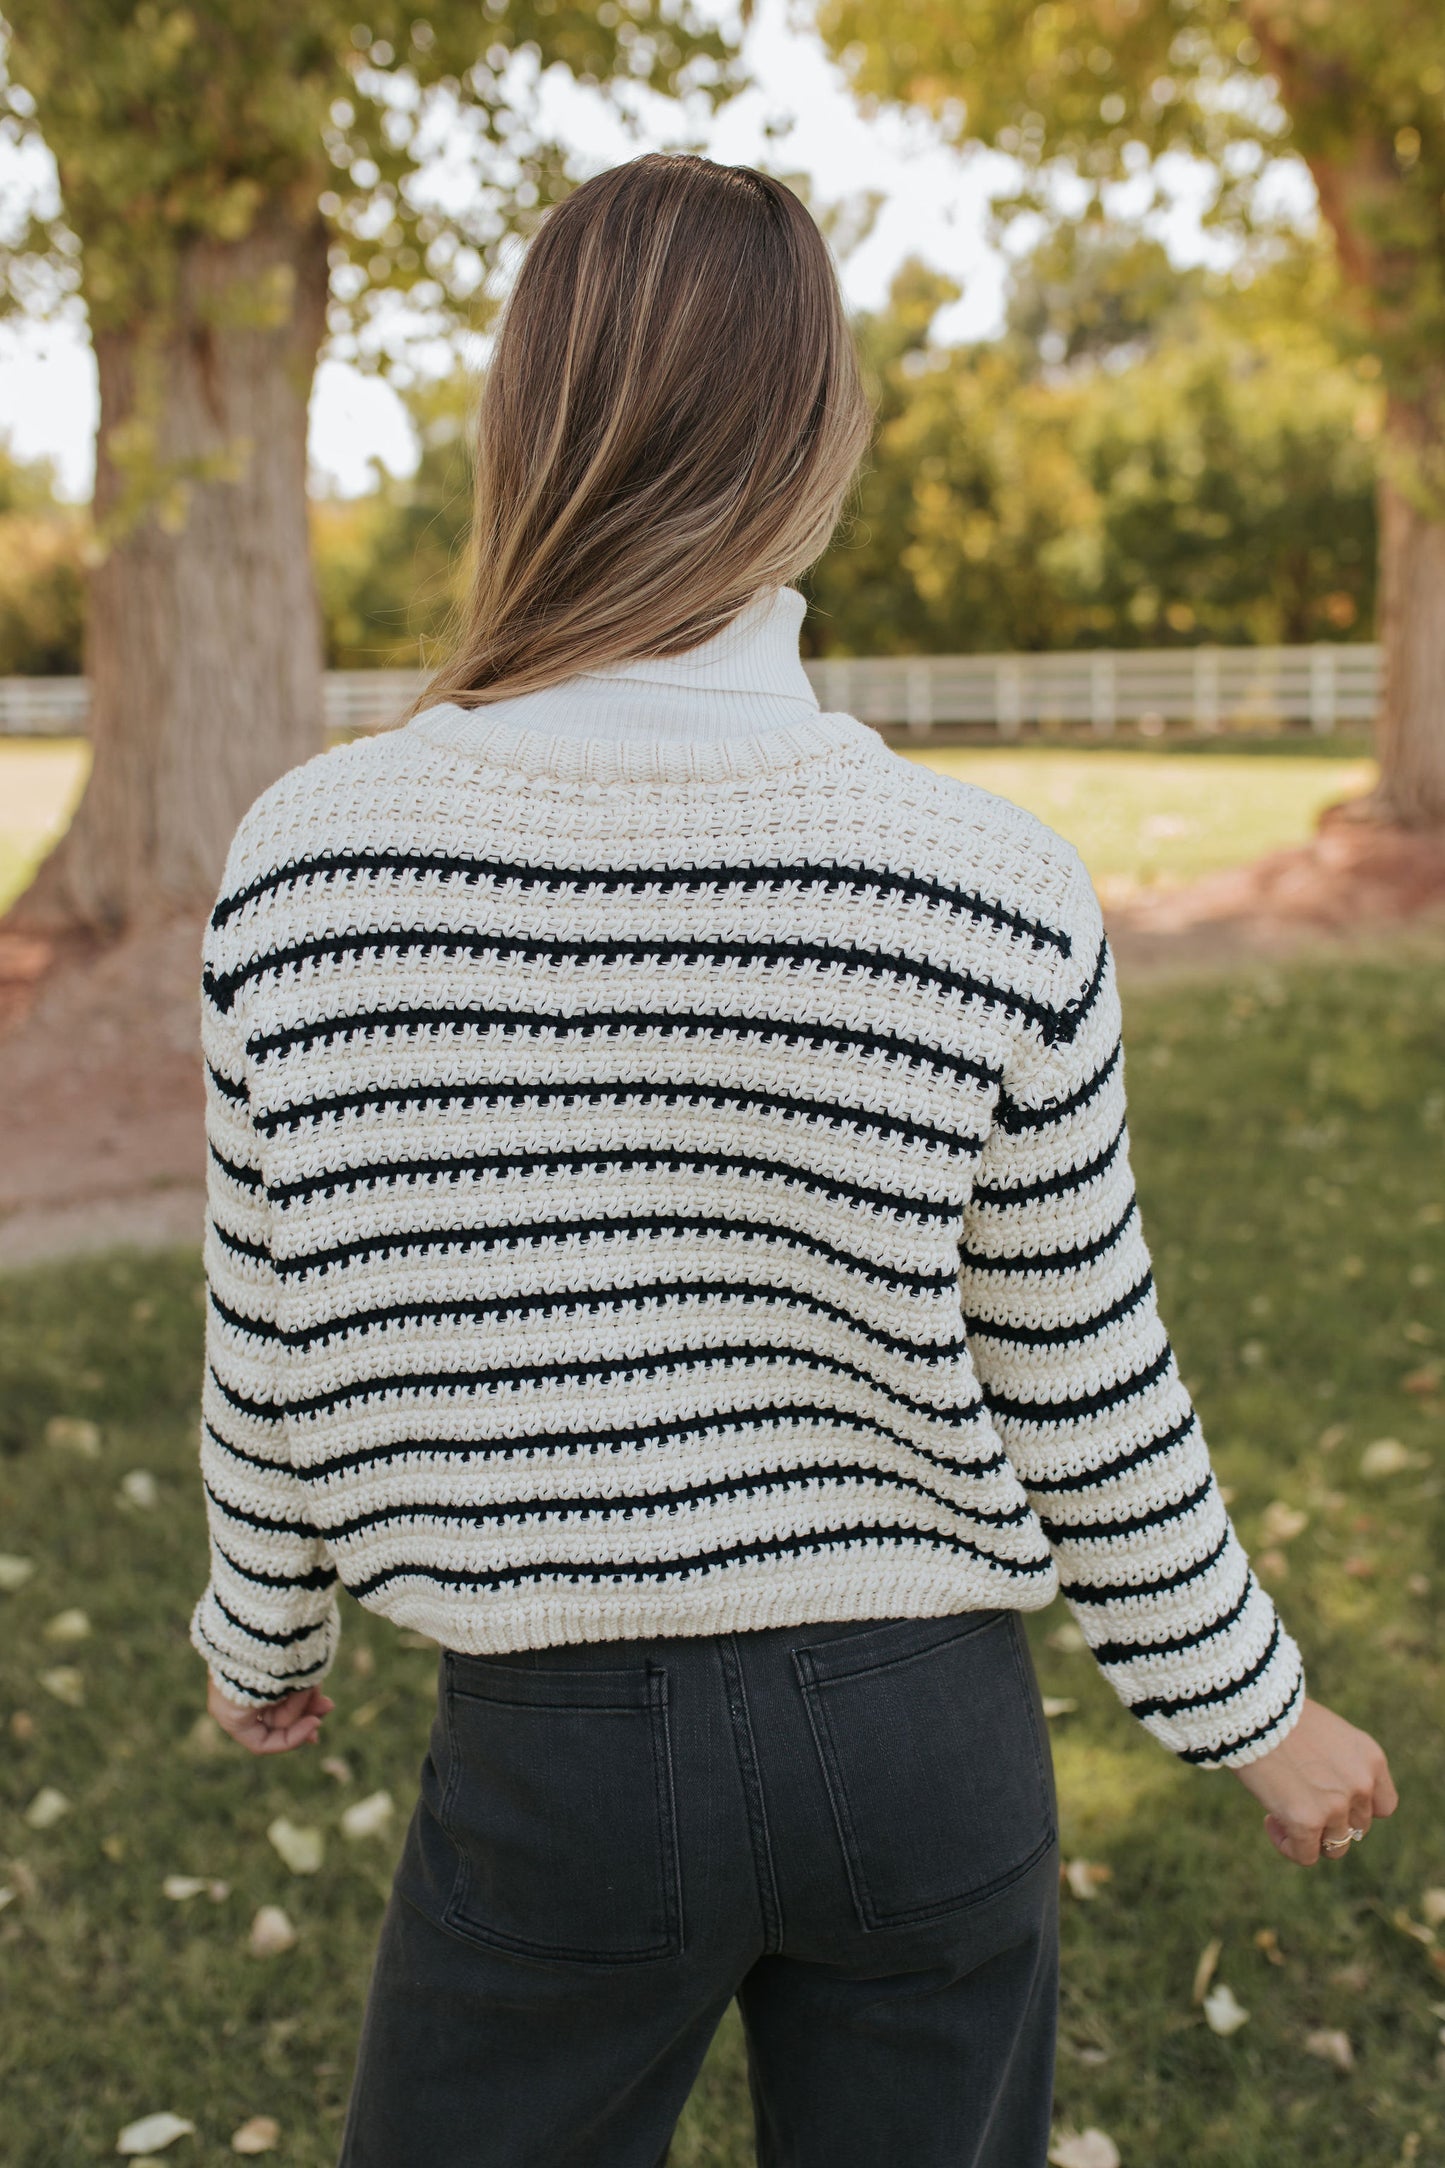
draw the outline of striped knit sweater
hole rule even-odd
[[[208,1135],[207,1330],[200,1447],[211,1569],[190,1636],[229,1698],[256,1706],[323,1679],[337,1650],[339,1582],[367,1607],[461,1652],[1047,1604],[1060,1588],[1118,1695],[1165,1746],[1193,1763],[1243,1765],[1279,1742],[1302,1708],[1301,1660],[1233,1531],[1159,1314],[1130,1173],[1116,976],[1093,888],[1073,848],[1018,807],[899,758],[855,718],[819,710],[795,656],[801,598],[783,589],[694,653],[472,712],[438,705],[395,732],[315,757],[264,792],[238,828],[204,940],[201,1004]]]

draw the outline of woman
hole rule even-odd
[[[219,1721],[258,1753],[316,1739],[338,1630],[336,1589],[440,1643],[438,1712],[378,1951],[341,2155],[345,2168],[657,2168],[717,2021],[735,1994],[746,2026],[761,2160],[842,2168],[1045,2162],[1054,2043],[1058,1850],[1050,1753],[1021,1620],[1060,1589],[1119,1695],[1168,1751],[1240,1775],[1285,1858],[1341,1857],[1396,1800],[1375,1742],[1305,1696],[1299,1656],[1235,1538],[1158,1314],[1128,1166],[1115,976],[1093,889],[1073,849],[1009,803],[900,760],[854,718],[820,711],[797,658],[798,576],[827,545],[870,423],[828,251],[799,201],[772,179],[687,156],[647,156],[586,183],[542,222],[507,306],[481,404],[476,584],[458,649],[401,731],[314,759],[267,790],[238,829],[204,948],[210,1178],[208,1357],[202,1445],[213,1571],[191,1621]]]

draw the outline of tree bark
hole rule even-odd
[[[1413,828],[1445,824],[1445,524],[1424,492],[1410,489],[1408,477],[1421,468],[1423,418],[1395,409],[1390,418],[1384,467],[1379,485],[1380,587],[1379,635],[1382,647],[1383,681],[1376,730],[1380,777],[1371,805],[1376,814]]]
[[[325,232],[320,225],[272,224],[235,243],[195,242],[176,260],[175,304],[164,321],[95,333],[101,399],[94,512],[100,553],[88,577],[86,643],[93,769],[72,823],[5,920],[13,929],[117,931],[129,922],[212,901],[237,821],[268,783],[324,746],[321,625],[309,554],[306,484],[307,405],[325,320],[328,281]]]

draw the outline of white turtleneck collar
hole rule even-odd
[[[808,605],[794,587],[763,589],[735,618],[705,642],[679,655],[635,660],[578,675],[543,690],[464,711],[450,702],[421,712],[439,721],[444,711],[470,716],[478,723],[554,737],[704,744],[795,725],[816,715],[820,707],[798,655],[798,634]]]

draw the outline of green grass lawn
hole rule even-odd
[[[1066,1891],[1059,2125],[1110,2131],[1128,2168],[1326,2168],[1445,2159],[1441,2032],[1445,2013],[1445,1898],[1445,1767],[1439,1627],[1445,1468],[1441,1453],[1445,962],[1397,950],[1388,959],[1312,964],[1133,997],[1128,1018],[1135,1154],[1165,1311],[1242,1530],[1305,1650],[1314,1692],[1383,1737],[1402,1791],[1402,1811],[1336,1866],[1289,1868],[1267,1845],[1254,1804],[1228,1773],[1186,1770],[1128,1719],[1085,1657],[1056,1644],[1061,1608],[1030,1621],[1046,1693],[1077,1704],[1053,1723],[1067,1858],[1109,1870],[1085,1902]],[[341,1785],[312,1751],[261,1761],[195,1731],[205,1680],[186,1628],[206,1568],[202,1502],[194,1458],[202,1324],[197,1256],[120,1254],[0,1279],[0,1548],[35,1562],[24,1584],[2,1594],[0,1881],[13,1894],[0,1915],[0,2075],[6,2168],[66,2168],[112,2156],[123,2124],[162,2109],[195,2122],[165,2161],[221,2164],[246,2117],[274,2115],[287,2168],[333,2164],[375,1933],[432,1715],[435,1657],[347,1599],[324,1750],[350,1765]],[[752,2160],[737,2030],[721,2033],[673,2150],[673,2168],[741,2168]],[[1251,2015],[1230,2038],[1211,2032],[1190,1996],[1199,1957],[1217,1939],[1218,1974]],[[326,1830],[322,1871],[292,1876],[265,1836],[277,1813]],[[390,1832],[348,1843],[337,1825],[344,1806],[384,1787],[397,1801]],[[261,1904],[281,1904],[299,1936],[285,1955],[251,1956],[247,1929]],[[45,1439],[55,1416],[99,1425],[95,1455]],[[25,1812],[48,1785],[71,1802],[50,1828],[32,1827]],[[1320,2031],[1346,2034],[1354,2066],[1341,2070],[1307,2045]],[[1384,1437],[1400,1443],[1395,1473],[1362,1473],[1364,1449]],[[46,1623],[72,1607],[88,1613],[88,1639],[48,1639]],[[225,1895],[165,1896],[169,1874],[218,1879]],[[120,1485],[136,1469],[154,1476],[157,1504],[131,1503]]]
[[[1118,900],[1138,885],[1180,882],[1305,839],[1323,805],[1366,788],[1374,772],[1370,760],[1339,746],[1304,740],[1267,749],[1223,742],[1208,750],[1151,750],[1136,746],[1066,749],[1041,745],[932,750],[908,756],[1013,799],[1033,810],[1077,845],[1108,902]],[[68,820],[88,771],[89,749],[83,740],[0,742],[0,911],[27,882],[38,859]]]

